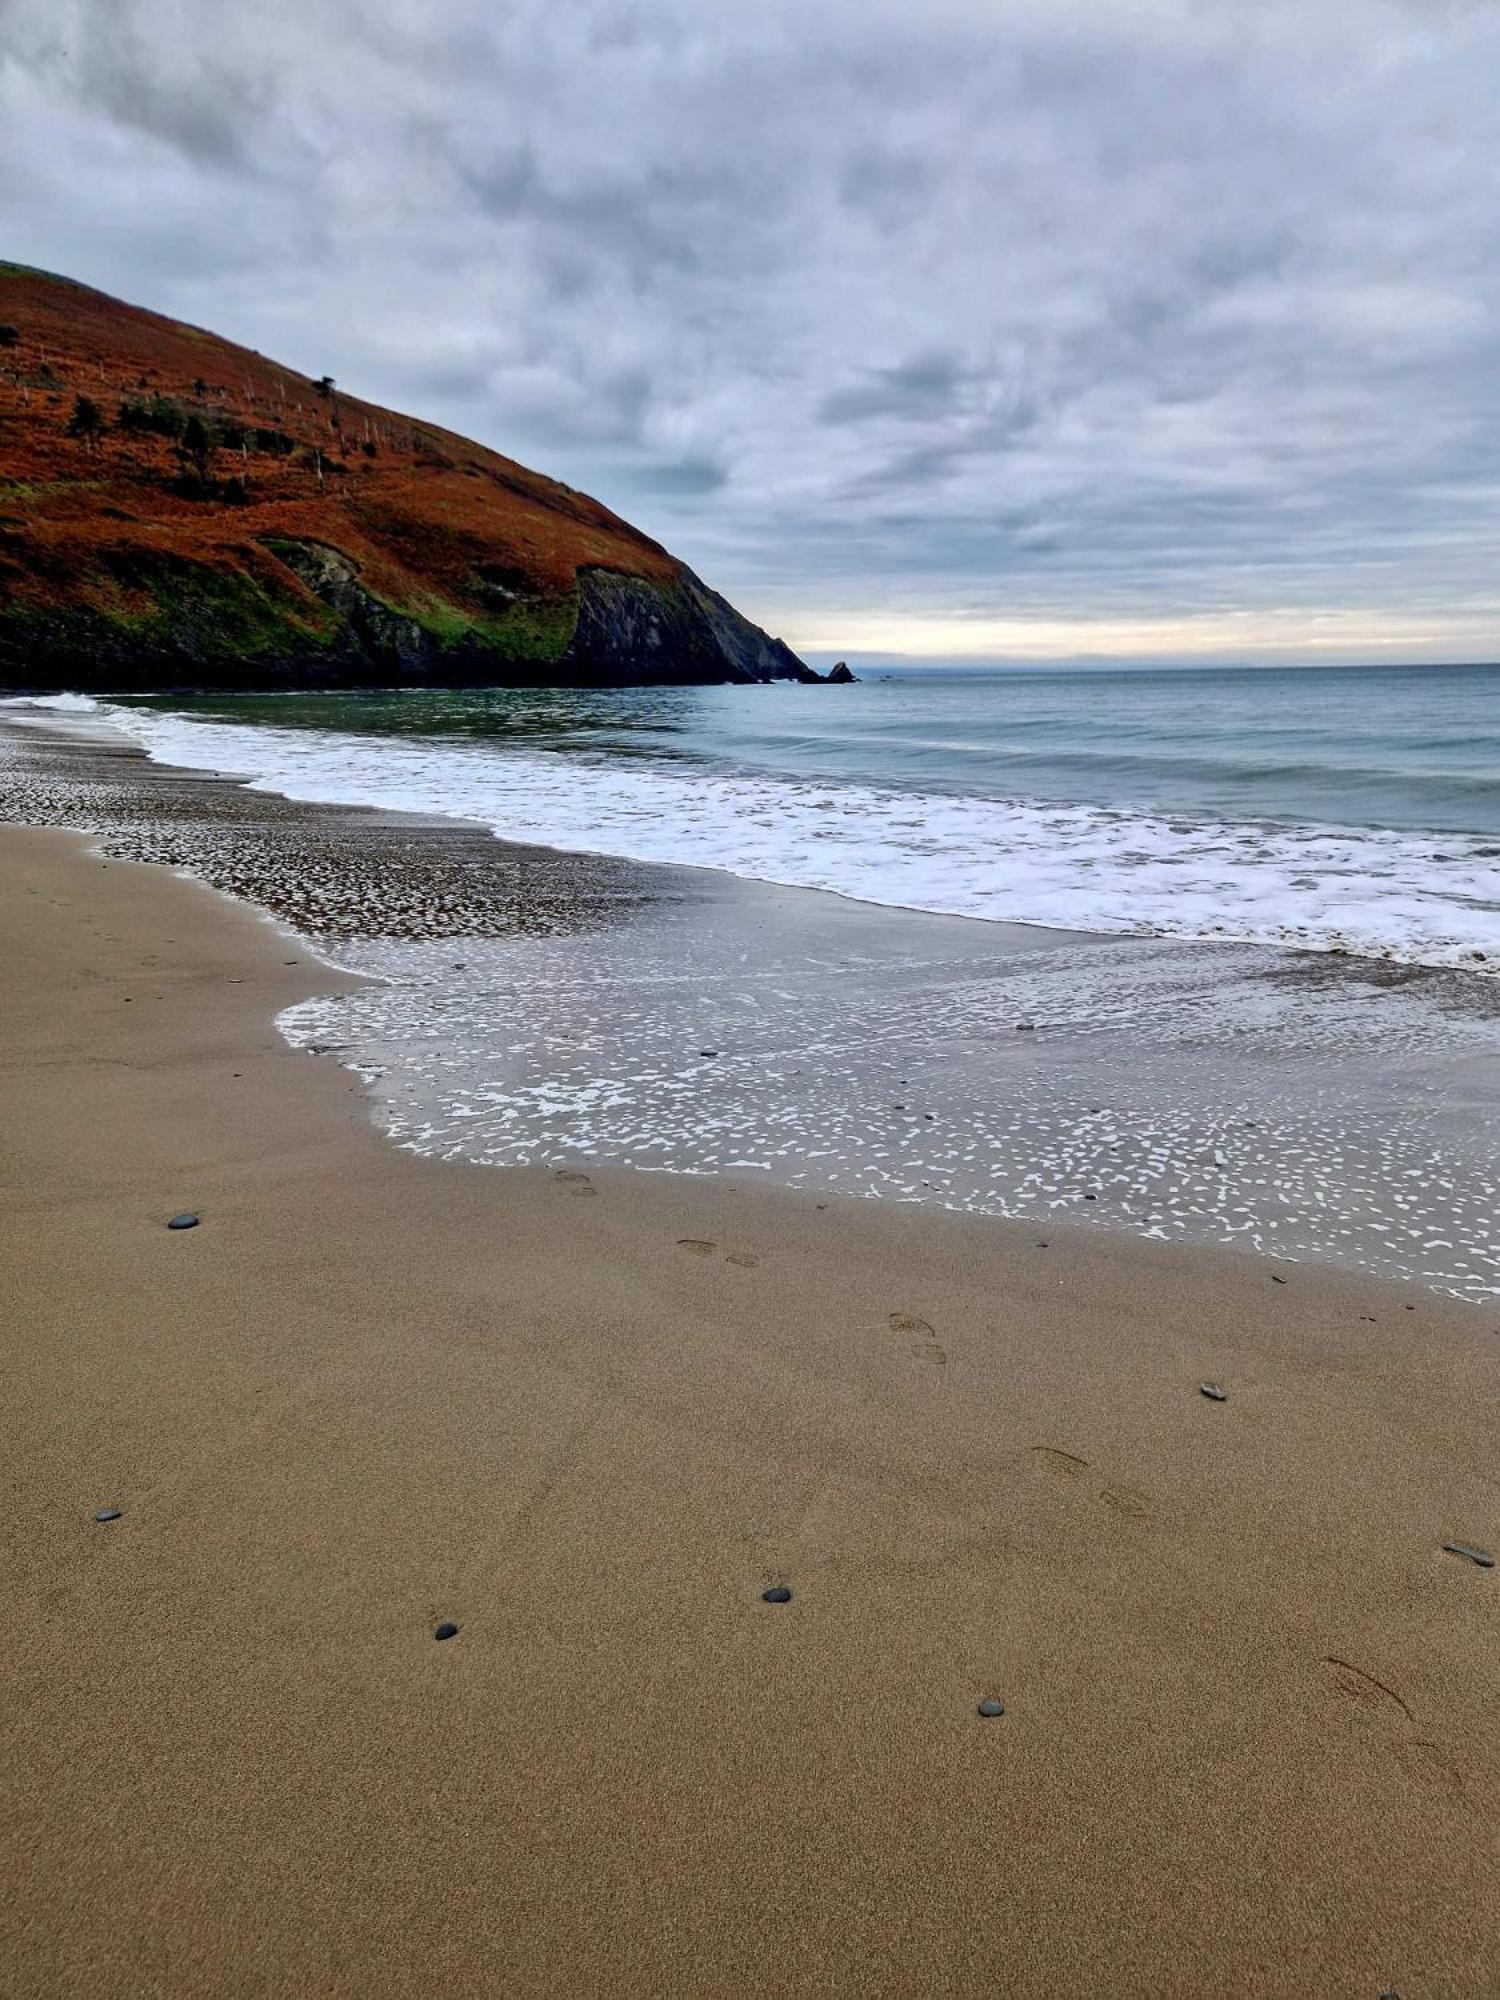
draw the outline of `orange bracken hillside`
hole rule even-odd
[[[53,275],[0,263],[0,685],[13,689],[340,686],[406,683],[610,684],[818,679],[790,650],[749,624],[674,557],[596,502],[454,434],[352,398],[328,378],[314,382],[233,344]]]

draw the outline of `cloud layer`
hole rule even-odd
[[[961,652],[1188,651],[1500,655],[1500,13],[1488,4],[1159,0],[826,1],[711,7],[674,0],[268,0],[229,10],[202,0],[0,0],[0,246],[443,421],[594,492],[675,548],[755,615],[803,643]]]

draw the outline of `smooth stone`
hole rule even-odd
[[[435,1640],[442,1641],[450,1639],[458,1634],[459,1628],[457,1624],[452,1622],[445,1622],[438,1625],[434,1633]]]
[[[720,1052],[716,1049],[702,1049],[699,1051],[700,1057],[708,1059],[716,1058]]]
[[[769,1604],[783,1604],[791,1601],[792,1595],[790,1588],[783,1585],[771,1588],[762,1593],[763,1601]]]
[[[1496,1559],[1490,1552],[1474,1546],[1445,1541],[1442,1546],[1445,1552],[1451,1553],[1469,1560],[1482,1568],[1494,1568]]]
[[[1016,1031],[1021,1032],[1030,1032],[1035,1031],[1036,1024],[1031,1021],[1020,1021],[1015,1024]]]
[[[1004,1704],[996,1698],[987,1698],[978,1704],[978,1713],[981,1717],[990,1718],[1001,1716],[1005,1713]]]
[[[1205,1382],[1199,1385],[1201,1395],[1210,1400],[1221,1402],[1227,1400],[1227,1391],[1215,1383]]]
[[[1283,1276],[1273,1273],[1271,1276],[1271,1282],[1282,1285],[1286,1284],[1287,1280]]]
[[[92,1519],[99,1523],[106,1523],[121,1518],[122,1510],[118,1508],[110,1507],[96,1511]]]
[[[167,1227],[173,1230],[182,1230],[194,1228],[199,1225],[199,1217],[196,1213],[184,1212],[176,1215],[169,1219]]]

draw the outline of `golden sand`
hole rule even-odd
[[[0,831],[0,1252],[4,1261],[0,1580],[5,1995],[1064,1994],[1490,1995],[1500,1990],[1500,1574],[1443,1551],[1444,1540],[1500,1545],[1500,1338],[1489,1314],[1333,1275],[1113,1237],[621,1172],[559,1177],[419,1162],[381,1139],[348,1072],[281,1044],[275,1009],[338,982],[253,914],[161,871],[97,859],[75,835]]]

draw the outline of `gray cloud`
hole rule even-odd
[[[1222,0],[845,0],[713,10],[683,1],[269,0],[237,10],[186,0],[12,0],[0,9],[0,213],[7,253],[121,292],[466,431],[595,493],[673,546],[755,614],[789,633],[878,617],[893,623],[1028,622],[1345,612],[1463,630],[1490,617],[1499,653],[1500,411],[1500,16],[1488,4],[1235,7]]]

